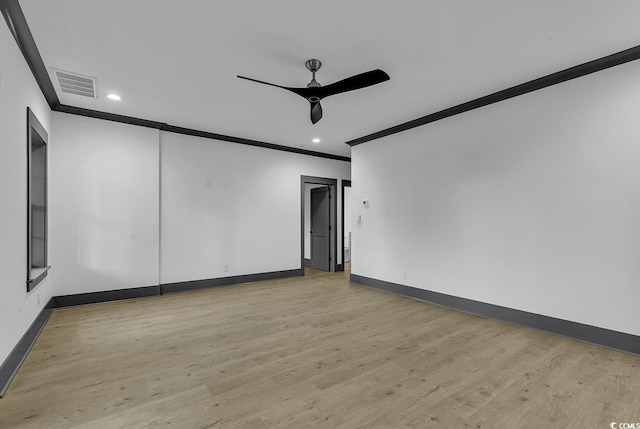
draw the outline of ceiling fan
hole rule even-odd
[[[315,73],[321,68],[322,62],[316,59],[311,59],[305,62],[306,68],[312,72],[312,78],[305,88],[299,88],[287,87],[266,82],[238,75],[239,78],[280,88],[290,91],[308,100],[311,106],[310,117],[313,124],[317,123],[322,117],[322,108],[320,101],[326,97],[370,86],[386,81],[390,79],[389,75],[380,69],[370,71],[356,75],[322,87],[315,79]]]

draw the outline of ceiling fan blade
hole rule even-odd
[[[390,79],[389,75],[380,69],[365,72],[319,88],[319,92],[318,96],[321,98],[341,93],[363,88],[384,82]]]
[[[286,87],[275,84],[270,83],[247,77],[237,75],[238,78],[247,80],[263,84],[280,88],[286,89]]]
[[[322,107],[319,101],[315,102],[310,102],[311,106],[310,117],[313,124],[317,123],[322,117]]]
[[[243,79],[267,85],[272,86],[290,91],[305,98],[307,98],[315,94],[318,88],[299,88],[287,87],[267,82],[243,76],[237,75],[237,77]]]
[[[243,76],[237,75],[238,78],[287,90],[296,94],[306,99],[310,102],[310,119],[313,124],[317,123],[323,116],[322,107],[320,104],[320,100],[325,97],[371,86],[386,81],[390,79],[389,75],[380,69],[376,69],[350,77],[323,87],[313,85],[309,87],[299,88],[287,87]]]

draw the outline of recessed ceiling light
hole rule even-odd
[[[314,143],[320,143],[321,139],[320,141],[320,138],[313,138],[312,141]]]
[[[112,100],[116,101],[120,101],[121,99],[122,98],[118,95],[114,93],[111,93],[107,94],[107,97]]]

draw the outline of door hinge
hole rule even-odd
[[[329,230],[333,229],[332,228],[329,224],[328,229]]]
[[[330,256],[329,258],[329,262],[331,262],[332,258]]]

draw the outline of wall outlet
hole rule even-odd
[[[407,280],[408,276],[407,272],[405,270],[402,275],[404,280]]]
[[[224,272],[229,272],[229,265],[224,265]]]

